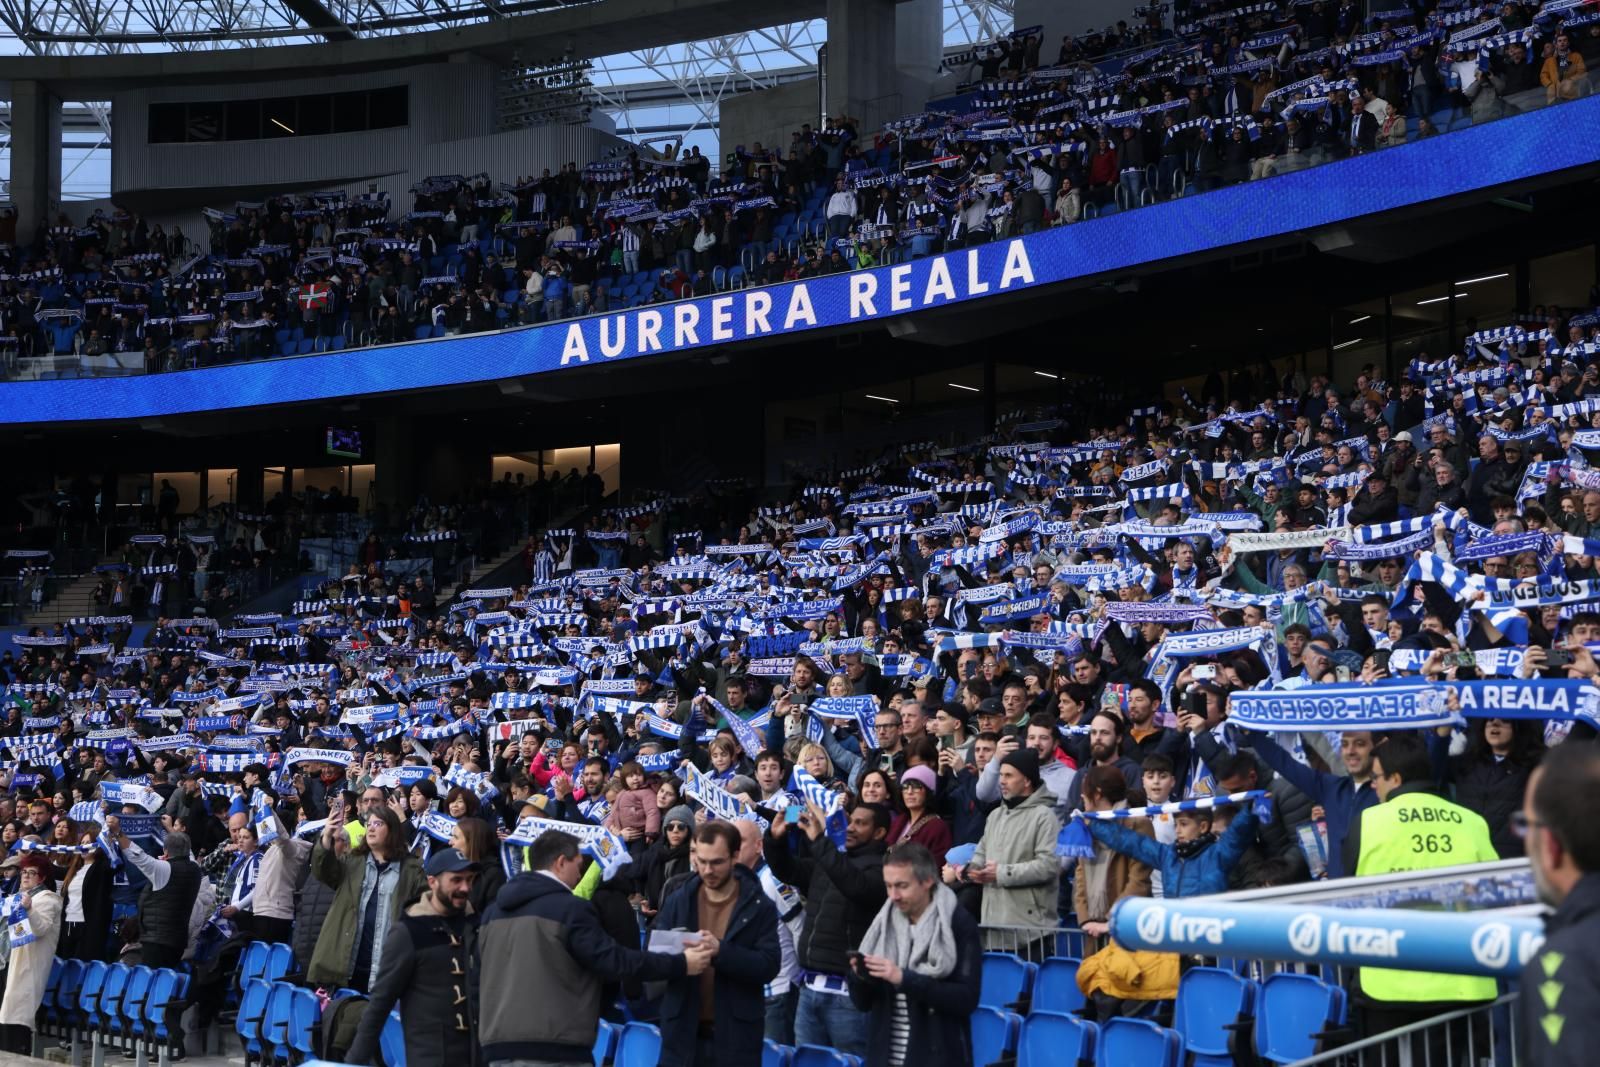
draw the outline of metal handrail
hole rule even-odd
[[[1492,1001],[1483,1003],[1470,1008],[1460,1009],[1352,1042],[1295,1062],[1288,1067],[1310,1067],[1344,1061],[1347,1057],[1438,1027],[1469,1018],[1480,1013],[1489,1013],[1500,1007],[1513,1005],[1521,998],[1519,993],[1507,993]],[[1514,1040],[1511,1044],[1513,1067],[1517,1059]],[[1400,1062],[1404,1063],[1408,1057],[1400,1056]]]

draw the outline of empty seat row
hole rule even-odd
[[[1226,1067],[1234,1063],[1234,1051],[1250,1048],[1261,1061],[1287,1064],[1316,1054],[1342,1034],[1347,1014],[1346,993],[1335,984],[1311,975],[1285,972],[1271,974],[1259,983],[1228,967],[1192,967],[1183,973],[1173,1007],[1173,1030],[1180,1061],[1186,1054],[1193,1067]],[[974,1047],[986,1054],[997,1047],[1019,1054],[1025,1025],[1037,1016],[1076,1016],[1084,1012],[1087,1002],[1077,984],[1078,958],[1052,957],[1037,965],[1006,953],[988,952],[983,961],[979,1010],[973,1017]],[[979,1055],[975,1062],[988,1063],[1000,1057]],[[1059,1029],[1063,1024],[1047,1021],[1041,1027]],[[1092,1032],[1080,1041],[1094,1042]],[[1145,1052],[1155,1055],[1155,1045]]]
[[[144,1063],[153,1053],[164,1066],[176,1032],[175,1025],[188,996],[190,977],[186,971],[64,959],[55,958],[38,1014],[37,1035],[70,1041],[75,1058],[79,1042],[90,1041],[94,1067],[102,1067],[106,1048],[114,1044],[122,1050],[136,1053]]]

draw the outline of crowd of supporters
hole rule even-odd
[[[1356,3],[1305,3],[1152,5],[1135,21],[1083,39],[1065,38],[1048,65],[1035,28],[946,62],[980,78],[934,109],[867,132],[846,115],[793,132],[788,145],[736,145],[716,174],[698,149],[612,158],[494,183],[487,174],[434,176],[410,189],[411,210],[397,215],[388,193],[288,195],[206,211],[208,234],[189,236],[126,213],[50,221],[29,246],[10,247],[16,219],[0,220],[0,357],[143,355],[117,364],[154,371],[502,328],[911,259],[1329,162],[1587,94],[1600,43],[1600,15],[1579,4],[1422,4],[1363,17]]]
[[[458,1017],[463,1040],[495,1052],[587,1048],[595,1010],[659,1019],[667,1063],[695,1063],[704,1043],[741,1050],[762,1039],[830,1045],[884,1063],[961,1037],[971,965],[895,925],[915,895],[957,943],[1044,957],[1065,927],[1088,939],[1079,981],[1093,1015],[1159,1010],[1176,992],[1176,965],[1145,966],[1105,939],[1111,906],[1128,895],[1180,897],[1385,870],[1375,809],[1424,795],[1463,813],[1452,859],[1521,855],[1520,797],[1548,746],[1594,741],[1600,496],[1590,465],[1600,451],[1596,316],[1549,309],[1541,319],[1472,334],[1455,357],[1415,360],[1393,384],[1368,366],[1350,383],[1263,368],[1210,378],[1195,397],[1011,413],[984,440],[911,442],[799,480],[774,502],[733,484],[611,512],[530,540],[516,585],[408,597],[396,561],[377,544],[342,586],[314,588],[282,616],[161,618],[143,633],[119,611],[35,631],[5,652],[7,766],[0,835],[25,893],[64,891],[57,951],[83,959],[142,958],[225,978],[248,941],[292,943],[304,982],[371,995],[382,1013],[417,982],[418,914],[508,925],[478,946],[484,982]],[[526,980],[553,996],[558,951],[620,984],[584,994],[545,1022],[507,1015],[504,989]],[[1374,1030],[1421,1006],[1374,979],[1354,991]],[[1371,715],[1360,693],[1414,694],[1410,680],[1431,682],[1449,706],[1419,699]],[[700,945],[638,952],[643,932],[707,930]],[[30,982],[9,986],[0,1020],[27,1020]],[[201,873],[167,898],[171,867],[193,855]],[[220,1005],[199,996],[191,1022],[205,1025]],[[538,916],[579,932],[554,941]],[[1301,727],[1307,693],[1324,716]],[[139,551],[174,550],[158,532]]]

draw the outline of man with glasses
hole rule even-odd
[[[1600,750],[1591,744],[1566,743],[1554,748],[1530,777],[1522,811],[1512,815],[1512,828],[1524,839],[1540,899],[1556,910],[1547,920],[1545,945],[1522,973],[1522,1061],[1530,1067],[1577,1067],[1590,1062],[1596,1045],[1600,982],[1593,962],[1600,951],[1600,823],[1593,818],[1590,801],[1600,787]]]
[[[386,799],[384,789],[376,786],[368,786],[360,795],[355,819],[345,825],[352,849],[359,847],[365,836],[366,822],[373,812],[384,805]]]

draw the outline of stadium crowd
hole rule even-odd
[[[124,213],[52,221],[27,247],[10,247],[16,220],[0,218],[0,357],[143,355],[127,362],[155,371],[503,328],[912,259],[1325,163],[1590,93],[1590,69],[1600,54],[1600,15],[1577,3],[1419,4],[1362,18],[1355,3],[1314,0],[1310,3],[1184,4],[1146,7],[1129,27],[1062,41],[1050,66],[1036,27],[945,62],[980,79],[932,110],[865,132],[847,115],[793,132],[787,146],[738,145],[713,177],[711,160],[693,148],[567,165],[496,185],[487,174],[432,176],[413,187],[411,211],[394,217],[389,194],[276,196],[205,211],[209,233],[194,238]]]
[[[1415,360],[1393,384],[1368,366],[1350,383],[1262,368],[1209,379],[1195,397],[1011,413],[983,441],[911,442],[796,482],[773,504],[736,485],[611,511],[529,541],[521,584],[410,599],[362,588],[314,588],[286,615],[162,617],[142,632],[118,610],[34,631],[0,656],[6,684],[0,878],[9,917],[32,914],[25,940],[12,928],[1,1022],[22,1049],[45,986],[39,954],[193,969],[193,1026],[214,1021],[237,959],[253,940],[291,944],[297,977],[350,1017],[330,1055],[371,1063],[388,1007],[401,1002],[406,1045],[420,1059],[587,1061],[601,1013],[657,1020],[664,1063],[756,1063],[762,1041],[827,1045],[877,1063],[966,1061],[982,948],[1042,961],[1081,930],[1083,1012],[1102,1019],[1167,1010],[1180,978],[1178,957],[1130,952],[1105,938],[1111,906],[1127,896],[1177,897],[1523,854],[1523,789],[1550,746],[1591,744],[1600,700],[1600,486],[1591,463],[1600,451],[1600,319],[1551,309],[1546,319],[1472,334],[1458,356]],[[1367,1032],[1495,996],[1494,982],[1366,970],[1353,991]],[[1422,838],[1388,814],[1413,804],[1449,813],[1450,832]],[[377,550],[359,569],[379,583],[392,564]]]

